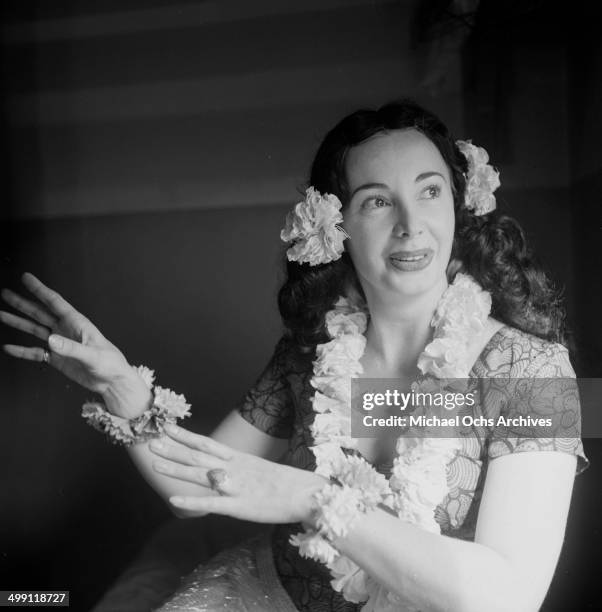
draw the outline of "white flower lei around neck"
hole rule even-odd
[[[357,512],[358,500],[370,509],[382,504],[395,512],[400,519],[434,533],[440,533],[440,528],[434,517],[434,511],[448,493],[447,468],[460,446],[460,439],[399,437],[395,444],[397,453],[389,481],[361,456],[345,453],[342,449],[357,450],[358,439],[351,438],[351,378],[363,372],[360,360],[365,350],[367,319],[366,312],[340,296],[333,309],[326,314],[326,327],[331,340],[318,346],[311,385],[317,390],[312,400],[315,417],[311,429],[315,445],[311,449],[316,459],[316,472],[341,484],[327,485],[315,498],[327,511],[328,524],[332,533],[342,534],[354,519],[350,506]],[[435,330],[433,340],[425,347],[416,364],[423,375],[438,378],[467,378],[472,365],[469,350],[474,339],[483,331],[491,309],[491,296],[466,274],[459,273],[440,299],[431,323]],[[330,584],[348,600],[357,603],[366,601],[361,612],[392,612],[409,603],[383,587],[351,560],[338,552],[318,529],[308,529],[291,537],[291,543],[299,547],[301,555],[323,561],[334,576]]]

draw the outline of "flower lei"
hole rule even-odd
[[[340,297],[332,310],[326,314],[326,327],[331,340],[318,346],[311,384],[316,390],[313,400],[315,418],[311,429],[314,440],[312,450],[316,459],[316,472],[339,484],[328,484],[314,497],[318,507],[316,526],[291,537],[291,543],[299,547],[301,555],[321,561],[329,568],[333,577],[330,585],[348,600],[356,603],[366,601],[361,612],[394,612],[404,601],[398,596],[388,591],[351,560],[338,552],[331,542],[334,537],[345,535],[357,517],[381,504],[393,510],[399,518],[431,532],[441,533],[434,516],[435,509],[448,492],[447,467],[459,448],[461,442],[457,439],[400,437],[396,443],[397,456],[394,461],[389,482],[362,457],[342,450],[357,450],[357,440],[351,437],[350,378],[362,373],[361,359],[366,343],[367,314],[344,297]],[[433,339],[420,356],[417,365],[423,375],[438,378],[466,378],[471,368],[469,349],[476,335],[482,332],[491,309],[491,296],[468,275],[458,273],[452,285],[444,292],[431,322],[435,330]]]

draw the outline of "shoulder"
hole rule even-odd
[[[490,340],[479,357],[480,375],[485,376],[498,376],[514,378],[528,377],[551,378],[557,377],[574,378],[575,374],[569,358],[568,350],[563,345],[546,340],[508,325],[502,325]]]
[[[268,365],[269,369],[275,370],[282,375],[305,372],[309,368],[310,370],[315,352],[313,349],[300,346],[286,331],[280,338],[276,344],[270,361]]]

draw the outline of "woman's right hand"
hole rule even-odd
[[[9,289],[3,289],[1,293],[3,300],[27,318],[0,310],[0,321],[11,327],[32,335],[48,344],[48,349],[7,344],[2,347],[6,353],[18,358],[34,361],[45,361],[44,356],[48,350],[47,362],[72,380],[92,391],[102,395],[110,412],[126,418],[136,417],[147,408],[151,397],[150,391],[142,379],[129,364],[121,351],[105,338],[95,326],[56,292],[46,286],[30,273],[25,273],[22,277],[23,284],[40,302],[25,299]]]

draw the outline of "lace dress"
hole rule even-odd
[[[174,597],[162,607],[161,611],[266,611],[357,612],[363,605],[348,602],[330,586],[331,575],[323,564],[299,556],[297,548],[288,543],[290,536],[303,530],[300,524],[275,525],[271,531],[221,553],[210,562],[196,569],[185,581]],[[300,353],[288,339],[282,338],[265,370],[241,402],[237,410],[247,421],[268,434],[289,440],[289,448],[283,462],[303,469],[315,470],[310,429],[313,419],[311,400],[314,391],[310,384],[313,355]],[[555,450],[574,454],[578,458],[577,473],[581,473],[589,464],[578,436],[527,439],[508,436],[508,431],[472,426],[462,439],[462,449],[450,463],[448,473],[449,493],[436,510],[435,517],[445,535],[470,541],[474,540],[477,517],[488,465],[495,458],[511,453]],[[490,339],[477,359],[470,373],[470,378],[575,378],[565,347],[503,325]],[[499,414],[510,417],[519,413],[511,401],[498,405]],[[580,421],[579,405],[561,404],[561,410],[571,412],[571,422]],[[378,471],[389,477],[391,464],[374,465]]]

